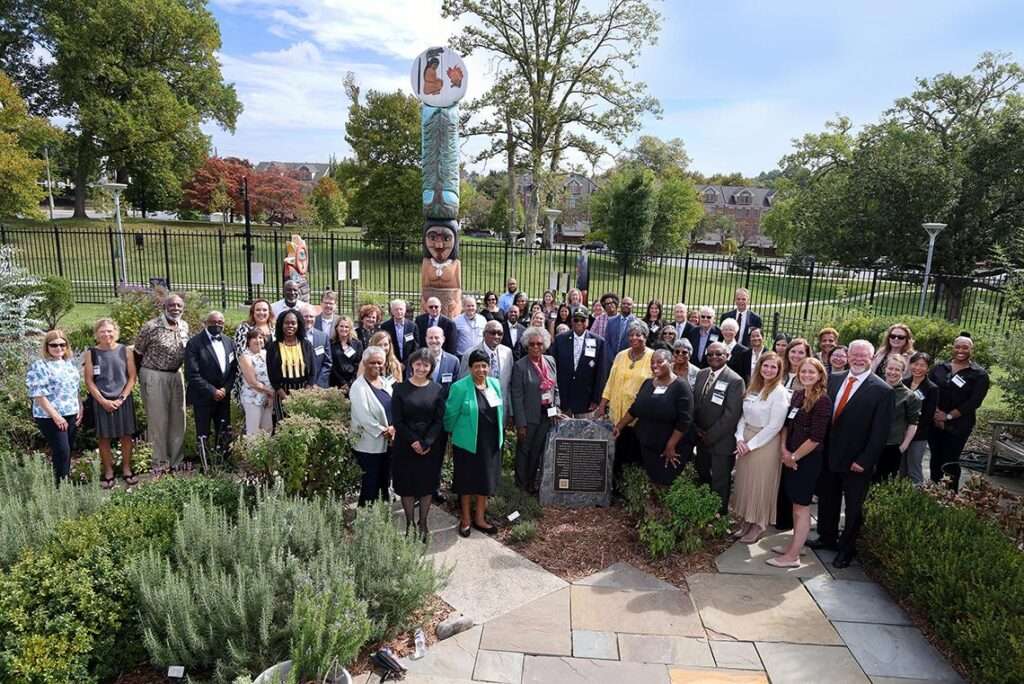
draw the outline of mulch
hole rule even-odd
[[[354,675],[363,673],[371,670],[370,655],[383,647],[388,647],[397,658],[409,656],[415,652],[414,636],[417,628],[423,629],[428,649],[438,642],[436,631],[437,626],[455,612],[454,608],[439,597],[435,595],[423,610],[413,616],[410,623],[417,625],[410,630],[402,633],[388,641],[371,645],[364,648],[349,669],[350,674]]]

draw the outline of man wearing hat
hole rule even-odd
[[[555,360],[559,387],[561,408],[564,413],[576,416],[591,413],[600,401],[607,377],[607,367],[611,364],[606,360],[607,346],[605,340],[587,330],[589,311],[584,307],[578,307],[571,314],[571,330],[555,337],[552,354]]]

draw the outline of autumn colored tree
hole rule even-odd
[[[248,188],[252,213],[264,218],[270,224],[276,223],[282,226],[296,222],[306,214],[306,203],[300,182],[290,177],[264,172],[253,172],[248,177]]]
[[[183,189],[183,207],[209,213],[224,211],[232,211],[239,215],[243,211],[241,190],[242,178],[254,174],[248,161],[235,158],[210,157],[195,172]]]
[[[38,215],[43,193],[38,181],[44,172],[44,163],[36,154],[44,143],[56,140],[57,132],[43,119],[29,115],[25,102],[20,96],[16,87],[4,73],[0,71],[0,216],[29,215]]]

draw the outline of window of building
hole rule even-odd
[[[717,197],[717,193],[711,189],[706,189],[703,196],[703,201],[706,203],[714,203]]]
[[[748,191],[744,190],[737,194],[736,198],[737,204],[744,205],[750,205],[752,202],[752,194]]]

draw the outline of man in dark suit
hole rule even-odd
[[[306,328],[306,338],[313,347],[313,371],[312,384],[319,387],[326,388],[330,387],[330,378],[333,365],[333,360],[331,355],[329,335],[316,327],[315,322],[316,317],[312,306],[304,305],[302,312]]]
[[[707,351],[708,366],[698,373],[694,387],[694,423],[697,435],[696,459],[695,464],[701,482],[707,484],[719,495],[721,501],[720,512],[727,515],[731,486],[731,475],[735,462],[736,441],[735,436],[736,427],[741,416],[745,386],[741,377],[726,365],[726,348],[721,342],[711,342]]]
[[[807,543],[810,548],[837,550],[833,565],[838,568],[848,567],[855,554],[856,539],[863,520],[863,505],[874,469],[885,446],[895,404],[893,390],[869,369],[875,348],[866,340],[856,340],[849,345],[849,372],[830,375],[828,391],[833,403],[833,419],[825,447],[825,462],[818,483],[819,508],[818,523],[818,539]],[[839,532],[840,512],[845,499],[845,525],[841,536]]]
[[[521,490],[534,494],[538,489],[537,473],[542,461],[549,430],[553,420],[559,415],[559,388],[555,363],[552,357],[544,354],[544,333],[538,329],[530,328],[522,344],[527,350],[527,355],[514,363],[509,385],[513,417],[517,431],[515,474],[515,483]],[[541,385],[551,383],[550,388],[542,390]]]
[[[434,370],[431,379],[440,384],[446,396],[452,383],[460,378],[460,361],[458,357],[443,350],[445,339],[442,329],[437,325],[427,329],[426,336],[426,347],[430,352],[434,360]],[[411,371],[407,369],[407,378]]]
[[[607,362],[605,357],[607,349],[606,341],[587,330],[589,313],[582,307],[572,312],[572,330],[557,336],[552,346],[552,354],[557,368],[562,410],[571,415],[590,413],[594,411],[601,399],[607,377],[606,372]]]
[[[699,325],[690,329],[685,335],[693,347],[691,362],[701,368],[708,366],[706,359],[708,346],[723,339],[720,329],[714,325],[715,312],[713,308],[708,306],[700,307]]]
[[[669,324],[676,329],[676,339],[682,339],[687,336],[688,331],[693,327],[687,320],[688,309],[686,303],[678,303],[673,306],[673,321]]]
[[[736,320],[739,326],[737,340],[745,346],[750,347],[749,335],[752,328],[762,329],[762,320],[760,316],[749,309],[750,299],[750,292],[745,288],[738,288],[735,292],[734,298],[735,308],[725,313],[722,317],[722,321],[730,318]]]
[[[420,346],[417,340],[417,329],[413,321],[406,319],[406,302],[396,298],[390,304],[391,318],[381,325],[381,329],[389,334],[395,355],[401,363],[406,364],[410,355]]]
[[[435,297],[429,297],[426,303],[426,312],[416,317],[415,323],[417,342],[421,347],[427,346],[426,335],[428,328],[436,326],[442,330],[444,338],[444,351],[454,355],[456,351],[456,341],[457,331],[453,320],[441,313],[442,306],[440,300]]]
[[[510,305],[502,322],[503,330],[502,344],[513,350],[513,358],[517,360],[526,354],[521,345],[522,334],[526,331],[526,326],[519,322],[520,313],[518,305]]]
[[[187,381],[186,400],[193,406],[197,437],[209,437],[211,421],[217,434],[230,425],[230,394],[237,372],[234,344],[230,337],[223,335],[224,315],[217,311],[211,311],[206,318],[204,329],[189,339],[185,349],[185,376]]]

